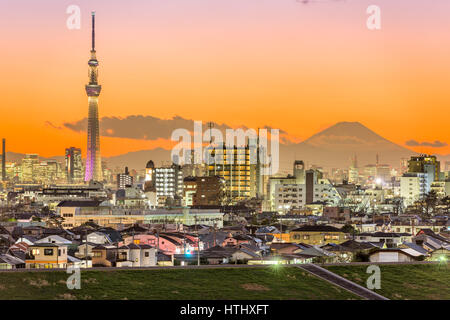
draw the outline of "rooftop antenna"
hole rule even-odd
[[[207,123],[210,133],[210,145],[212,145],[212,128],[214,127],[214,123],[212,122],[208,122],[208,125]]]
[[[215,150],[212,146],[212,128],[214,127],[214,123],[212,122],[208,122],[208,124],[210,135],[210,143],[209,148],[211,148],[211,157],[214,158],[214,176],[216,176],[216,172],[215,157]],[[209,162],[209,157],[208,160]],[[209,172],[209,169],[208,170]]]

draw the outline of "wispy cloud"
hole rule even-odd
[[[53,128],[56,129],[60,130],[63,129],[62,127],[54,125],[52,122],[48,121],[47,122],[46,120],[45,125]]]
[[[442,142],[438,140],[436,140],[433,142],[429,142],[423,141],[425,142],[419,142],[415,140],[410,140],[405,143],[408,146],[414,147],[423,146],[435,148],[439,148],[444,147],[448,145],[446,142]]]
[[[172,132],[176,129],[183,128],[193,132],[194,124],[194,120],[184,118],[179,116],[175,116],[169,119],[163,119],[151,116],[135,115],[131,115],[124,118],[118,117],[104,117],[100,119],[100,132],[102,136],[149,140],[164,139],[170,139]],[[87,118],[74,122],[69,122],[62,124],[67,128],[77,132],[82,132],[87,130]],[[214,128],[224,131],[233,127],[223,123],[213,123]],[[206,122],[203,122],[203,130],[207,130],[208,126]],[[249,128],[245,126],[238,126],[246,131]],[[272,127],[265,125],[263,128],[270,130]],[[284,130],[280,130],[280,134],[286,134]]]

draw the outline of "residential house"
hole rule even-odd
[[[242,244],[247,244],[251,242],[253,237],[242,234],[237,234],[233,235],[232,233],[229,233],[222,243],[222,245],[223,247],[228,246],[236,246]]]
[[[305,225],[301,227],[294,229],[290,231],[290,242],[301,243],[312,245],[323,245],[329,243],[335,243],[339,244],[345,241],[345,233],[338,229],[334,227],[325,225],[324,226],[318,225]]]
[[[114,267],[116,264],[117,257],[117,253],[118,249],[117,246],[109,245],[99,245],[92,249],[92,266],[95,267]]]
[[[93,243],[101,245],[106,244],[112,244],[113,242],[109,236],[105,233],[97,231],[96,231],[87,235],[87,240],[89,243]]]
[[[383,247],[384,246],[388,248],[395,248],[405,242],[411,242],[411,235],[407,233],[397,233],[377,232],[372,233],[361,233],[355,235],[355,240],[359,242],[363,242],[378,243]]]
[[[411,249],[402,249],[399,248],[395,249],[377,249],[369,254],[369,261],[372,262],[412,262],[424,259],[423,258],[423,255],[416,251]]]
[[[300,253],[304,250],[310,247],[310,245],[308,245],[301,243],[289,243],[273,242],[270,246],[270,252],[272,255],[289,254],[295,254]]]
[[[25,268],[25,261],[9,254],[0,254],[0,270],[9,269],[14,269]]]
[[[88,258],[89,259],[91,259],[93,255],[92,249],[98,246],[96,243],[84,242],[77,247],[77,251],[74,254],[75,257],[79,259],[86,259],[86,255]]]
[[[65,245],[50,243],[40,243],[29,246],[27,251],[25,263],[26,263],[26,268],[67,268],[67,248]]]
[[[128,245],[124,245],[118,248],[118,254],[116,262],[116,267],[146,267],[155,266],[157,262],[156,259],[156,249],[148,245],[143,244],[139,245],[133,243]]]
[[[35,241],[35,244],[46,243],[54,243],[68,246],[72,244],[72,241],[66,239],[60,236],[56,235],[51,235]]]

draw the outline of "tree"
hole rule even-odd
[[[48,206],[43,206],[41,210],[41,214],[44,216],[48,216],[51,212],[51,211]]]
[[[62,225],[65,220],[63,217],[54,215],[47,220],[47,224],[51,227],[62,228]]]
[[[341,230],[342,232],[350,234],[355,234],[359,232],[352,226],[353,225],[347,224],[345,225],[341,228]]]
[[[431,190],[424,198],[424,203],[425,215],[426,217],[430,217],[432,212],[433,213],[434,213],[436,209],[436,207],[438,203],[438,198],[436,192],[437,191]]]
[[[392,201],[394,212],[395,216],[396,214],[397,216],[401,214],[403,210],[403,198],[401,197],[395,197]]]
[[[353,258],[353,262],[369,262],[369,254],[365,252],[361,251],[356,252],[356,253]]]
[[[450,196],[445,196],[447,197],[442,198],[440,202],[440,203],[444,208],[444,212],[447,216],[450,212]]]

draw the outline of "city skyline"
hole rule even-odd
[[[143,304],[143,315],[156,310],[169,317],[211,318],[246,317],[270,318],[298,311],[302,300],[316,301],[353,301],[351,307],[327,310],[354,312],[360,300],[450,300],[450,140],[449,119],[450,47],[450,0],[394,0],[130,0],[126,1],[94,0],[63,1],[45,0],[1,0],[0,5],[0,27],[6,31],[0,39],[0,59],[2,96],[0,178],[0,300],[104,300],[135,300]],[[46,309],[32,308],[29,313],[32,317],[49,313]],[[327,317],[323,310],[316,308],[316,317]],[[124,312],[135,315],[135,304]]]
[[[446,87],[450,66],[446,61],[448,50],[445,32],[447,24],[444,13],[450,4],[437,0],[418,21],[422,6],[419,1],[408,1],[410,12],[404,13],[405,4],[389,4],[385,1],[379,1],[383,11],[383,26],[381,31],[370,31],[365,28],[367,2],[341,2],[303,6],[287,1],[277,4],[276,11],[270,1],[254,1],[226,6],[216,2],[205,7],[204,1],[192,1],[189,5],[177,4],[176,10],[161,1],[145,4],[135,2],[125,9],[102,1],[80,4],[82,11],[81,30],[66,29],[66,4],[55,5],[45,1],[38,5],[30,3],[19,11],[13,10],[15,3],[6,0],[7,14],[1,21],[13,27],[3,41],[16,44],[4,50],[3,69],[9,76],[0,80],[7,93],[4,103],[9,106],[1,122],[9,151],[38,154],[48,157],[63,154],[65,148],[72,145],[80,148],[85,156],[85,132],[72,131],[66,124],[73,124],[85,118],[85,97],[81,92],[84,75],[86,39],[90,32],[88,15],[92,9],[102,12],[99,45],[102,49],[102,80],[108,89],[102,93],[102,113],[105,117],[152,116],[163,121],[179,115],[183,118],[224,123],[233,127],[241,125],[256,128],[267,125],[287,131],[286,137],[292,141],[301,141],[338,121],[359,121],[396,143],[417,152],[437,154],[450,154],[450,148],[447,144],[450,139],[444,116],[449,100]],[[157,137],[151,140],[114,137],[114,132],[102,138],[102,152],[106,157],[128,152],[170,146],[167,138]],[[429,144],[440,141],[442,147],[408,146],[406,141]],[[425,37],[414,37],[419,28]],[[57,46],[41,45],[54,40]],[[204,8],[215,9],[209,16]],[[52,143],[38,143],[48,138]],[[51,89],[52,99],[45,95]],[[181,23],[172,23],[181,17]]]

